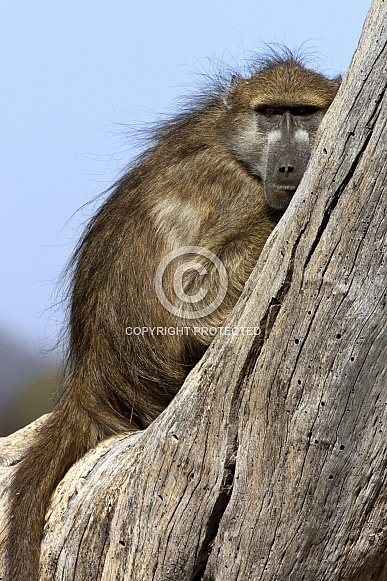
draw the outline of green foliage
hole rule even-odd
[[[0,436],[5,436],[23,427],[44,414],[50,412],[56,400],[56,394],[59,385],[58,372],[54,369],[44,372],[35,377],[25,385],[25,388],[18,392],[14,399],[4,408],[0,412]]]

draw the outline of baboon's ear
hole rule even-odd
[[[223,104],[224,104],[226,108],[230,108],[231,104],[231,100],[236,87],[239,83],[241,81],[241,77],[237,74],[233,74],[228,85],[224,90],[223,95]]]

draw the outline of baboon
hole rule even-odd
[[[187,374],[203,354],[212,337],[202,329],[217,328],[223,324],[240,294],[268,237],[290,202],[305,170],[320,122],[336,94],[339,82],[307,68],[300,59],[286,50],[259,61],[248,76],[234,75],[228,84],[221,83],[192,107],[154,130],[152,143],[114,187],[108,198],[90,222],[74,254],[69,299],[69,333],[63,395],[21,461],[12,482],[7,579],[14,581],[37,580],[39,567],[39,554],[45,514],[52,492],[72,464],[101,440],[112,434],[144,429],[164,410],[181,386]],[[223,280],[214,256],[221,262],[227,274],[227,282]],[[160,274],[159,265],[167,255],[171,259]],[[223,293],[219,302],[216,288],[222,285]],[[180,288],[176,282],[176,271],[181,279]],[[176,328],[181,332],[161,332]]]

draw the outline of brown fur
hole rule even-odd
[[[256,107],[271,105],[310,105],[322,110],[310,133],[311,140],[322,116],[336,94],[338,83],[306,69],[290,56],[269,60],[248,79],[236,78],[228,89],[222,88],[190,111],[165,124],[156,132],[154,143],[118,184],[89,225],[74,256],[69,327],[69,346],[63,396],[18,467],[12,486],[10,531],[8,546],[8,579],[13,581],[36,580],[38,576],[39,550],[46,511],[53,490],[72,464],[99,441],[111,434],[146,428],[170,402],[181,386],[188,372],[203,354],[209,342],[207,335],[127,336],[125,327],[145,327],[219,326],[226,320],[281,213],[267,205],[263,185],[265,177],[259,169],[267,136],[258,130],[251,139],[251,127],[255,127]],[[154,291],[154,274],[161,259],[172,250],[188,244],[208,248],[223,261],[228,273],[228,293],[219,308],[203,320],[183,320],[171,314],[160,303]],[[204,282],[188,273],[185,282],[192,292],[204,283],[211,299],[218,281],[216,271],[205,259],[201,259],[210,272]],[[172,283],[172,268],[166,271],[167,283]],[[251,169],[251,159],[257,159],[257,166]]]

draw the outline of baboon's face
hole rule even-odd
[[[256,114],[256,120],[258,131],[266,136],[266,143],[263,153],[261,178],[263,182],[265,199],[270,206],[276,209],[286,209],[295,191],[299,184],[307,166],[317,130],[324,114],[322,110],[310,106],[296,105],[297,106],[287,105],[276,106],[270,105],[257,109]]]
[[[306,105],[281,102],[281,104],[273,103],[258,107],[239,117],[241,124],[235,132],[231,141],[231,146],[234,153],[253,175],[262,180],[265,199],[270,207],[282,210],[287,207],[304,174],[315,138],[318,127],[324,115],[325,110]]]
[[[228,145],[231,151],[250,173],[262,181],[264,197],[270,207],[281,210],[287,207],[304,174],[321,120],[335,97],[340,83],[339,79],[329,79],[292,61],[264,68],[248,79],[239,80],[230,90],[226,102],[229,128]]]

